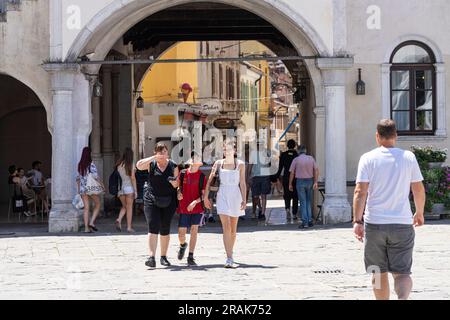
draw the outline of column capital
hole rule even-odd
[[[316,64],[318,68],[325,71],[326,70],[346,70],[352,68],[354,64],[354,58],[352,57],[328,57],[324,58],[317,58],[316,60]]]
[[[326,114],[326,110],[325,106],[315,106],[317,107],[313,109],[314,115],[315,113],[316,118],[325,118]]]
[[[75,75],[80,72],[80,66],[77,64],[53,63],[48,63],[41,66],[51,74],[52,88],[53,91],[65,91],[69,92],[73,91]]]
[[[345,86],[346,80],[345,82],[346,71],[352,67],[354,63],[353,57],[337,58],[339,57],[333,57],[329,58],[316,58],[316,65],[321,71],[323,79],[323,84],[326,86]]]

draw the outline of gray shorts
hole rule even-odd
[[[365,224],[365,245],[364,256],[366,271],[369,273],[379,272],[383,273],[410,274],[412,266],[415,235],[415,231],[413,225],[400,225],[396,224],[384,225]]]
[[[252,195],[253,197],[257,197],[263,195],[267,195],[271,193],[271,185],[270,176],[256,176],[252,178],[252,183],[251,187]]]

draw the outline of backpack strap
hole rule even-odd
[[[203,200],[202,193],[204,185],[205,175],[202,171],[200,175],[199,188],[199,195],[202,201],[203,204]]]
[[[182,170],[180,174],[180,182],[179,187],[182,194],[183,192],[184,183],[184,179],[186,172],[186,170]]]

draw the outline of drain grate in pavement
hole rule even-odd
[[[315,270],[317,271],[312,271],[316,274],[341,274],[344,272],[341,270]]]

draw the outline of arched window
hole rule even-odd
[[[396,121],[398,129],[400,135],[433,135],[436,129],[435,66],[435,57],[430,48],[420,42],[410,41],[402,44],[395,49],[391,57],[391,117]]]

